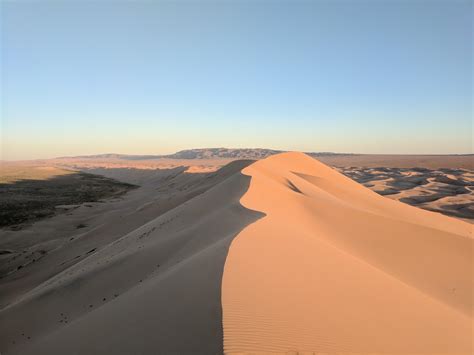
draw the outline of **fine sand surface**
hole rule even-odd
[[[250,188],[240,201],[247,208],[265,213],[265,217],[245,228],[232,242],[225,265],[222,293],[225,353],[286,353],[290,352],[423,354],[444,353],[472,353],[472,246],[472,226],[462,221],[416,208],[382,197],[332,169],[300,153],[284,153],[256,162],[242,171],[251,178]]]
[[[2,291],[0,317],[0,346],[2,354],[177,354],[186,353],[217,354],[222,352],[221,280],[228,247],[233,237],[247,225],[255,221],[262,214],[247,210],[238,203],[247,189],[250,179],[239,172],[251,161],[237,161],[212,174],[199,175],[173,171],[164,176],[141,177],[145,186],[129,193],[110,210],[103,210],[99,220],[89,216],[87,232],[76,232],[71,240],[56,233],[54,238],[40,229],[54,231],[53,226],[62,226],[64,233],[71,233],[66,229],[70,222],[62,223],[63,219],[84,218],[85,210],[77,209],[71,216],[63,215],[35,224],[36,229],[8,233],[4,236],[10,249],[33,249],[23,237],[30,236],[29,240],[41,238],[47,253],[39,260],[0,280]],[[160,188],[169,192],[156,192]]]
[[[472,246],[472,225],[461,220],[416,208],[380,195],[329,167],[301,153],[282,153],[259,161],[147,159],[126,161],[117,158],[61,159],[57,166],[85,171],[139,186],[115,199],[78,205],[64,213],[37,222],[20,230],[0,230],[0,354],[81,354],[162,354],[287,353],[304,352],[331,353],[472,354]]]

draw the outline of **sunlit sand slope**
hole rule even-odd
[[[246,208],[266,213],[265,217],[246,227],[232,242],[224,269],[222,293],[224,337],[224,350],[228,353],[250,353],[298,351],[367,353],[472,353],[472,226],[462,221],[406,205],[380,196],[321,163],[301,153],[284,153],[256,162],[242,171],[251,177],[250,187],[240,201]]]

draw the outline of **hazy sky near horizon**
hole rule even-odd
[[[290,150],[371,153],[472,153],[472,2],[468,0],[289,1],[27,1],[1,1],[1,98],[2,159],[24,159],[111,152],[137,154],[170,153],[181,149],[207,147],[259,147]]]

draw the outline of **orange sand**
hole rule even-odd
[[[465,222],[384,198],[302,153],[284,153],[259,161],[244,169],[242,173],[251,176],[250,188],[240,201],[247,208],[263,212],[267,215],[244,229],[232,242],[224,269],[222,298],[225,353],[312,352],[391,353],[472,353],[472,226]]]

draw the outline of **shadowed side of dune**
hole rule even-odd
[[[223,268],[230,242],[240,231],[263,215],[245,208],[238,202],[249,186],[250,177],[240,174],[240,169],[250,162],[234,163],[220,172],[224,180],[200,195],[169,211],[104,248],[93,252],[90,256],[34,289],[20,301],[3,310],[0,314],[0,327],[2,350],[9,354],[155,354],[186,353],[209,354],[223,353],[221,290]]]

